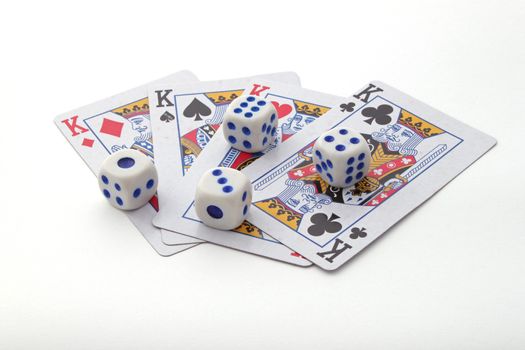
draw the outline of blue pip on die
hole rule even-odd
[[[360,134],[348,128],[341,127],[332,129],[321,134],[314,144],[312,152],[313,162],[321,178],[330,185],[336,187],[348,187],[353,185],[366,176],[370,165],[371,157],[371,153],[367,142]]]
[[[226,140],[233,148],[250,153],[256,153],[264,150],[276,141],[277,134],[278,120],[277,115],[277,111],[271,102],[261,97],[242,95],[235,99],[228,107],[224,114],[222,126],[224,136]]]
[[[105,159],[100,168],[98,175],[98,181],[100,189],[105,197],[111,205],[119,209],[127,210],[131,210],[139,208],[143,206],[153,197],[156,192],[158,179],[156,168],[150,158],[137,150],[127,149],[123,149],[112,154]]]
[[[241,225],[245,219],[252,201],[252,187],[249,178],[238,170],[222,167],[211,169],[202,175],[197,185],[194,204],[197,215],[203,223],[211,227],[223,230],[231,230]]]

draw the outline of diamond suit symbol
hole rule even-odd
[[[120,137],[123,129],[124,123],[111,120],[111,119],[104,118],[100,131],[102,133],[108,134],[116,137]]]
[[[93,147],[94,141],[93,139],[85,138],[84,138],[82,142],[82,146],[90,147],[91,149],[92,145]]]

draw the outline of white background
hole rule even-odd
[[[525,224],[523,146],[525,131],[525,6],[523,1],[362,1],[358,2],[212,1],[84,1],[3,1],[0,22],[0,95],[2,160],[0,164],[0,349],[294,349],[523,349],[525,345]],[[182,69],[192,69],[202,81],[286,70],[298,71],[305,87],[339,95],[348,95],[371,79],[380,79],[497,138],[499,145],[339,271],[329,274],[315,267],[304,269],[207,244],[169,258],[160,258],[124,216],[105,203],[90,172],[52,123],[54,116]]]

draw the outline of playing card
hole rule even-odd
[[[316,123],[314,128],[308,128],[299,135],[280,147],[279,152],[271,152],[246,169],[246,174],[251,178],[254,189],[253,203],[247,220],[324,269],[333,271],[354,256],[407,214],[422,203],[496,144],[495,139],[448,116],[381,82],[372,82],[351,97],[341,101],[340,108],[334,108]],[[312,163],[312,146],[320,133],[337,126],[356,130],[365,138],[371,151],[372,158],[369,170],[357,184],[348,188],[335,188],[328,185],[318,175]]]
[[[158,197],[161,210],[167,201],[180,201],[180,181],[205,147],[209,144],[222,123],[222,116],[231,101],[241,94],[252,77],[181,85],[165,84],[153,86],[150,91],[152,125],[155,142],[156,165],[159,173]],[[257,77],[296,85],[300,84],[299,78],[295,72],[285,72],[258,76]],[[164,243],[172,245],[195,241],[195,239],[175,233],[168,233],[162,236],[169,237]]]
[[[101,164],[108,155],[123,148],[130,148],[139,150],[153,159],[153,148],[150,121],[148,95],[148,85],[144,85],[134,89],[58,116],[55,120],[55,124],[89,167],[93,173],[97,173]],[[126,212],[126,214],[154,249],[162,256],[169,256],[195,246],[191,244],[176,246],[168,246],[161,241],[161,230],[152,225],[151,220],[158,207],[156,197],[151,200],[149,205],[133,211]],[[151,83],[172,82],[172,84],[199,81],[190,71],[181,71],[165,78]],[[94,181],[93,190],[99,191]],[[196,242],[193,238],[187,242]]]
[[[162,210],[154,219],[155,225],[228,247],[300,265],[312,264],[271,237],[271,232],[265,232],[248,220],[235,230],[231,231],[223,231],[211,228],[202,224],[196,215],[192,204],[197,182],[203,173],[213,167],[219,166],[235,168],[241,170],[255,162],[263,153],[253,154],[242,152],[232,148],[228,145],[220,128],[216,131],[215,136],[194,163],[188,175],[172,189],[172,193],[164,198]],[[324,94],[285,84],[256,79],[249,84],[244,93],[255,95],[269,99],[276,108],[279,122],[276,144],[272,145],[266,152],[278,152],[280,143],[289,141],[294,134],[323,116],[340,97]],[[168,231],[164,231],[163,240],[169,242],[173,234]]]

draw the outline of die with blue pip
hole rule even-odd
[[[101,166],[97,177],[100,189],[105,197],[111,205],[119,209],[126,210],[133,210],[141,207],[148,203],[155,194],[157,187],[158,177],[156,169],[153,163],[149,157],[139,151],[131,149],[123,149],[112,154],[105,159]]]
[[[225,139],[233,148],[250,153],[256,153],[264,150],[274,143],[277,137],[278,119],[276,110],[271,102],[261,97],[249,95],[249,96],[242,95],[235,99],[228,107],[223,117],[223,122],[222,126]]]
[[[329,130],[321,134],[314,144],[312,152],[313,162],[321,178],[330,185],[336,187],[350,187],[365,177],[368,171],[371,160],[371,153],[367,142],[360,134],[348,128],[342,127]]]
[[[247,216],[252,200],[252,187],[249,178],[238,170],[222,167],[218,167],[209,170],[202,175],[197,185],[194,202],[197,215],[203,223],[211,227],[223,230],[231,230],[241,225]]]

